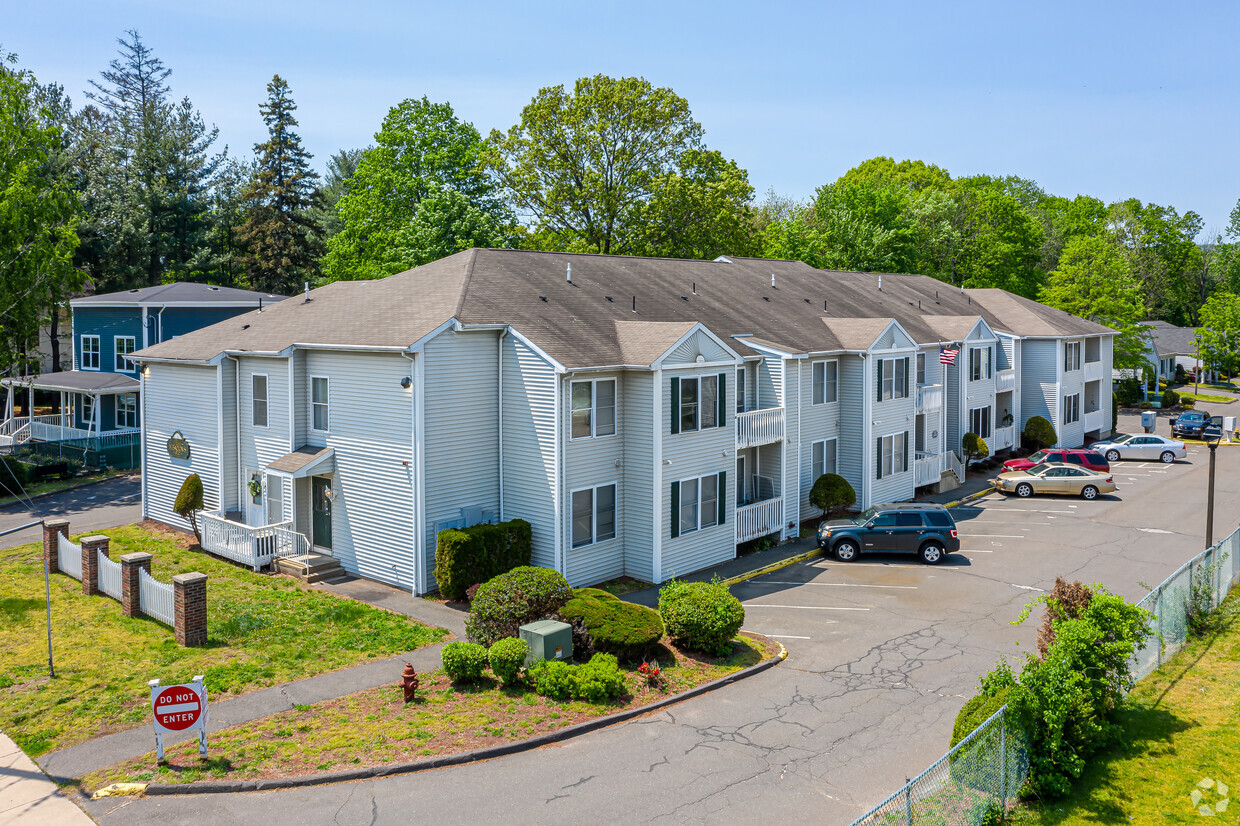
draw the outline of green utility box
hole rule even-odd
[[[568,624],[553,620],[539,620],[519,627],[520,638],[530,647],[526,662],[527,667],[540,660],[549,660],[570,661],[573,653],[572,638],[572,629]]]

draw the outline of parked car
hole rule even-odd
[[[1183,442],[1152,434],[1131,434],[1118,436],[1112,439],[1091,444],[1089,448],[1103,454],[1111,463],[1123,459],[1148,460],[1157,460],[1167,463],[1172,463],[1178,458],[1185,458],[1187,454],[1186,448]]]
[[[1112,476],[1074,465],[1042,463],[1027,469],[1002,473],[998,476],[999,490],[1005,493],[1012,493],[1023,498],[1036,494],[1078,495],[1089,500],[1095,499],[1100,493],[1109,493],[1117,490]]]
[[[1036,451],[1028,457],[1008,460],[1003,465],[1004,472],[1024,470],[1042,463],[1059,463],[1079,465],[1103,473],[1109,472],[1110,468],[1107,459],[1100,453],[1087,449],[1072,449],[1053,448]]]
[[[818,528],[817,541],[819,547],[834,553],[841,562],[853,562],[861,552],[916,552],[924,563],[933,565],[942,561],[947,554],[959,551],[960,544],[956,525],[950,511],[937,504],[899,503],[874,505],[851,519],[835,519],[823,521]]]
[[[1172,435],[1179,438],[1188,438],[1201,439],[1222,437],[1222,416],[1211,416],[1207,411],[1186,411],[1171,420]]]

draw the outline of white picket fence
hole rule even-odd
[[[101,591],[119,601],[122,595],[121,566],[119,562],[114,562],[102,552],[98,552],[98,586]]]
[[[80,545],[75,544],[62,534],[58,534],[58,567],[60,571],[80,581],[82,577],[81,565],[82,559]]]
[[[169,626],[175,626],[174,591],[172,583],[164,583],[157,580],[144,570],[139,570],[139,602],[140,610],[145,614]]]

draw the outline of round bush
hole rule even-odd
[[[1178,393],[1170,388],[1162,392],[1161,403],[1163,409],[1167,409],[1173,407],[1180,402],[1180,397]]]
[[[810,503],[821,510],[824,516],[828,512],[834,511],[854,505],[856,498],[856,494],[849,482],[843,476],[828,473],[820,476],[813,484],[809,497]]]
[[[529,648],[527,643],[519,638],[509,637],[497,641],[489,650],[488,654],[491,670],[504,685],[511,685],[517,681],[529,653]]]
[[[966,737],[1007,703],[1011,688],[1007,686],[1001,688],[992,696],[983,693],[976,695],[967,702],[958,714],[953,728],[950,746],[954,746]]]
[[[674,580],[660,590],[659,607],[668,635],[677,643],[691,649],[721,655],[729,652],[730,642],[744,622],[745,611],[739,600],[730,594],[726,586],[716,582],[682,582]]]
[[[599,703],[621,695],[626,691],[624,673],[619,667],[616,657],[606,653],[599,653],[594,655],[588,663],[576,667],[575,674],[574,697],[594,703]]]
[[[530,622],[554,616],[572,597],[572,590],[564,576],[554,570],[533,566],[522,566],[500,575],[481,585],[475,595],[465,626],[468,638],[485,646],[503,638],[519,636],[519,627]]]
[[[488,653],[486,648],[475,643],[456,641],[445,645],[441,651],[441,659],[444,670],[453,681],[459,683],[475,683],[479,681],[488,663]]]
[[[1025,438],[1034,445],[1035,449],[1050,447],[1058,441],[1053,425],[1045,417],[1035,416],[1026,421],[1024,432]]]
[[[593,649],[627,659],[639,659],[663,637],[664,627],[658,612],[645,606],[626,602],[607,592],[597,589],[576,589],[573,596],[559,612],[561,619],[571,624],[578,620],[582,621]]]
[[[527,670],[527,674],[537,694],[559,700],[571,699],[574,695],[576,666],[560,661],[538,660]]]

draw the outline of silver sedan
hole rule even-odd
[[[1121,459],[1142,460],[1157,460],[1168,464],[1187,456],[1186,443],[1153,434],[1133,434],[1118,436],[1112,439],[1091,444],[1089,448],[1103,454],[1110,463]]]

